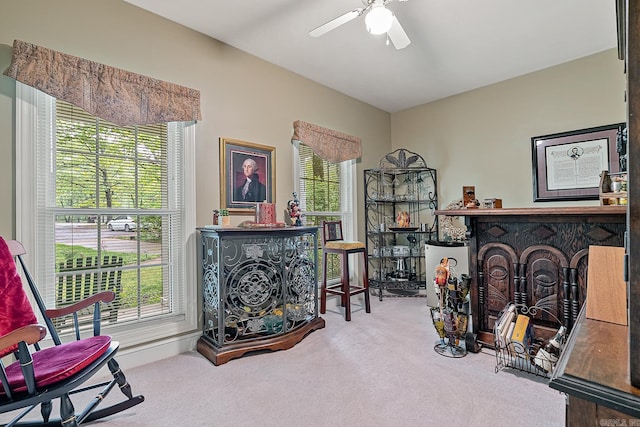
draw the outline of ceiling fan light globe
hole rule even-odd
[[[366,27],[368,32],[375,35],[383,34],[389,31],[391,27],[393,20],[393,13],[388,9],[383,6],[374,6],[367,14],[365,17],[365,21]]]

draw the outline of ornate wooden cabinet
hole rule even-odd
[[[612,246],[624,246],[626,208],[622,206],[595,206],[589,207],[509,209],[436,210],[438,215],[464,216],[470,245],[470,272],[472,276],[471,295],[473,330],[484,345],[493,346],[493,327],[499,313],[509,302],[544,308],[533,317],[538,336],[546,337],[558,328],[556,318],[570,330],[576,319],[585,300],[587,289],[587,268],[589,245]]]
[[[317,227],[255,228],[200,228],[201,252],[201,277],[203,292],[203,333],[197,344],[197,350],[217,366],[253,350],[280,350],[292,347],[313,330],[324,327],[324,320],[318,316],[317,253]]]

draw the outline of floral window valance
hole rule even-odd
[[[201,120],[199,91],[66,54],[15,39],[13,47],[12,60],[4,74],[61,100],[66,101],[81,108],[91,114],[120,126],[140,125],[180,121]]]
[[[361,142],[360,138],[298,120],[293,123],[294,131],[292,141],[298,141],[308,146],[321,158],[330,162],[337,163],[348,160],[356,159],[362,156]]]

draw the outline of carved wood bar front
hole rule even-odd
[[[626,208],[622,206],[589,206],[591,207],[506,209],[438,210],[435,214],[464,217],[470,246],[471,297],[473,329],[478,335],[477,339],[486,346],[493,347],[493,329],[496,319],[509,302],[541,308],[533,317],[537,335],[546,337],[559,327],[557,319],[570,331],[586,298],[588,249],[590,245],[607,246],[623,246],[626,226]]]

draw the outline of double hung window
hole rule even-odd
[[[190,166],[194,136],[193,127],[183,123],[163,123],[154,125],[121,127],[97,118],[70,104],[55,99],[28,86],[18,83],[17,95],[19,124],[17,134],[17,185],[18,237],[28,249],[34,248],[31,262],[47,306],[54,307],[82,298],[82,294],[71,294],[69,283],[78,280],[80,269],[86,278],[95,275],[94,289],[79,291],[83,293],[108,288],[116,291],[116,315],[109,317],[109,326],[123,325],[123,330],[153,319],[176,324],[196,315],[188,313],[186,301],[195,296],[195,285],[187,278],[193,273],[186,267],[194,262],[186,244],[192,225],[193,190],[186,183],[194,181]]]
[[[323,221],[329,221],[342,220],[345,240],[354,239],[354,218],[355,214],[353,201],[355,197],[355,160],[350,160],[337,163],[332,163],[319,157],[309,146],[299,143],[295,143],[294,167],[296,178],[296,189],[304,216],[304,224],[321,226]],[[328,280],[338,279],[340,274],[339,260],[334,256],[329,257]]]

